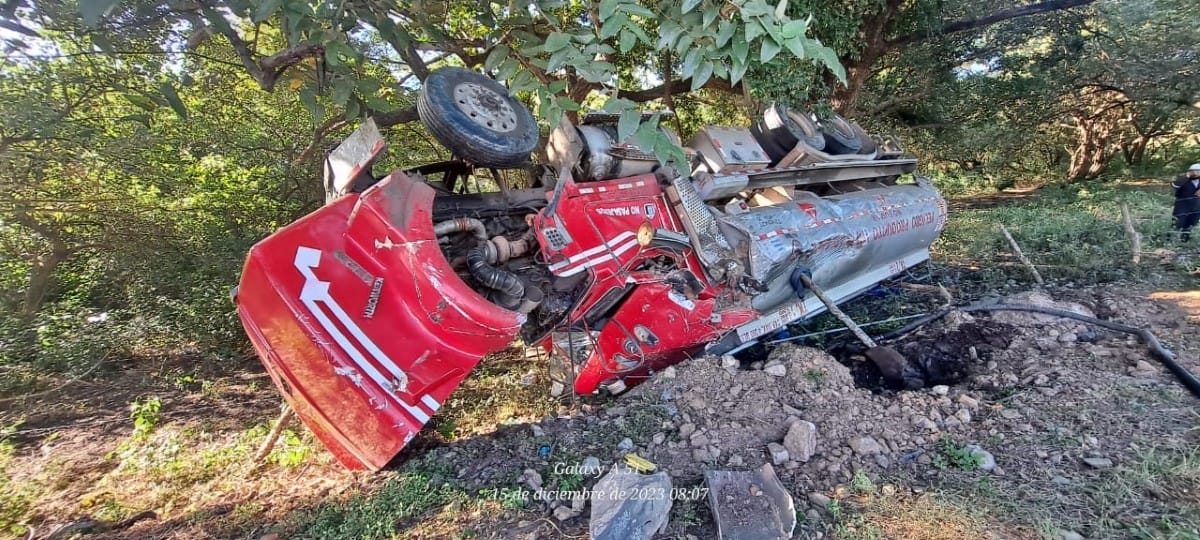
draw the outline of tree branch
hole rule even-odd
[[[343,116],[337,116],[328,120],[317,129],[311,142],[292,162],[293,166],[307,163],[314,158],[326,138],[331,133],[350,124]],[[415,107],[384,113],[369,113],[368,115],[374,118],[377,126],[381,129],[418,120],[419,116]]]
[[[1050,0],[1043,2],[1021,6],[1004,10],[982,17],[974,19],[963,19],[946,24],[934,32],[924,33],[918,32],[887,40],[886,45],[888,50],[892,50],[940,36],[981,28],[1003,21],[1037,14],[1063,10],[1092,4],[1097,0]]]
[[[617,96],[618,97],[640,103],[677,94],[691,92],[692,82],[689,78],[681,80],[672,79],[669,83],[665,83],[653,88],[643,90],[631,91],[619,90]],[[727,81],[716,78],[711,78],[701,87],[705,89],[711,89],[731,93],[738,93]]]

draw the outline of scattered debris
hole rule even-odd
[[[1089,466],[1096,469],[1107,469],[1113,467],[1114,463],[1111,459],[1096,457],[1086,457],[1081,460]]]
[[[589,530],[592,540],[648,540],[657,533],[666,531],[672,502],[671,498],[672,488],[670,477],[664,472],[645,475],[624,466],[617,466],[598,481],[591,491],[591,512]]]
[[[706,471],[705,481],[709,490],[709,502],[717,525],[718,535],[720,539],[758,540],[790,539],[797,524],[795,505],[791,496],[781,483],[770,465],[764,465],[755,471],[740,472],[724,471]]]

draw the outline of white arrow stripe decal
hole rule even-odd
[[[579,265],[558,273],[559,277],[567,277],[578,273],[588,268],[608,261],[614,259],[630,249],[638,246],[637,240],[633,239],[623,245],[612,250],[611,253],[606,253],[605,256],[589,260]]]
[[[426,412],[405,402],[396,392],[405,391],[408,381],[407,375],[371,341],[329,294],[329,282],[320,281],[312,270],[319,265],[321,252],[315,249],[299,246],[293,264],[306,279],[299,297],[325,331],[329,334],[343,351],[352,358],[356,367],[363,371],[397,403],[422,424],[427,423],[431,417]],[[389,381],[361,352],[319,307],[317,303],[323,303],[370,354],[394,375],[394,381]],[[435,413],[440,405],[430,395],[421,396],[422,403]]]
[[[568,266],[574,263],[588,258],[599,253],[611,250],[615,246],[622,241],[635,235],[630,231],[625,231],[612,239],[599,246],[594,247],[570,257],[566,260],[553,264],[549,267],[552,272]]]

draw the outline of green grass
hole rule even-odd
[[[1122,530],[1126,536],[1132,538],[1162,540],[1200,540],[1200,448],[1193,446],[1152,448],[1141,452],[1133,463],[1119,467],[1115,473],[1105,477],[1100,485],[1089,493],[1098,516],[1097,523],[1109,529]]]
[[[455,502],[462,502],[468,499],[466,492],[449,484],[447,472],[427,463],[421,462],[407,467],[376,491],[369,494],[361,494],[341,503],[323,505],[301,524],[302,536],[310,538],[355,540],[367,538],[397,538],[399,524]]]
[[[1022,282],[1031,282],[1029,273],[1018,261],[997,226],[1005,225],[1028,257],[1047,280],[1081,280],[1087,282],[1103,282],[1143,276],[1159,266],[1151,252],[1160,248],[1179,249],[1171,234],[1171,208],[1173,200],[1169,190],[1155,186],[1139,186],[1117,183],[1086,183],[1075,185],[1045,187],[1023,199],[988,208],[968,208],[953,210],[946,229],[934,246],[933,259],[940,265],[957,266],[974,271],[973,279],[986,281],[991,286],[1012,279]],[[1127,204],[1136,227],[1142,236],[1143,263],[1139,266],[1132,265],[1130,246],[1122,225],[1121,204]]]
[[[7,427],[0,431],[0,535],[10,535],[14,537],[19,537],[25,534],[27,530],[25,519],[33,504],[36,494],[32,486],[14,482],[9,471],[15,447],[6,439],[15,428]]]

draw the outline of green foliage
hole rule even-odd
[[[144,439],[154,428],[160,420],[161,400],[155,396],[144,400],[133,401],[130,406],[130,417],[134,425],[133,436],[134,439]]]
[[[862,495],[870,494],[876,492],[876,486],[872,480],[861,470],[857,470],[854,474],[851,480],[850,486],[851,490],[857,494]]]
[[[933,458],[934,465],[939,468],[952,468],[962,470],[976,470],[983,461],[982,456],[973,452],[967,445],[961,445],[947,437],[942,437],[938,442],[937,448],[938,452]]]
[[[818,368],[809,368],[804,373],[805,379],[815,385],[820,385],[828,378],[828,373],[826,370]]]
[[[305,462],[312,449],[311,445],[306,443],[299,434],[290,429],[283,432],[269,456],[268,460],[273,463],[285,467],[295,467]]]
[[[1175,156],[1200,121],[1200,76],[1195,59],[1200,50],[1191,36],[1200,21],[1200,10],[1193,1],[1155,0],[1140,3],[1100,2],[1076,11],[1013,20],[980,32],[937,40],[937,47],[911,47],[885,62],[859,101],[878,124],[902,131],[914,152],[935,170],[983,176],[992,182],[1015,177],[1028,184],[1116,177],[1121,168],[1139,167],[1145,174],[1162,175],[1163,167],[1145,167],[1151,161]]]

